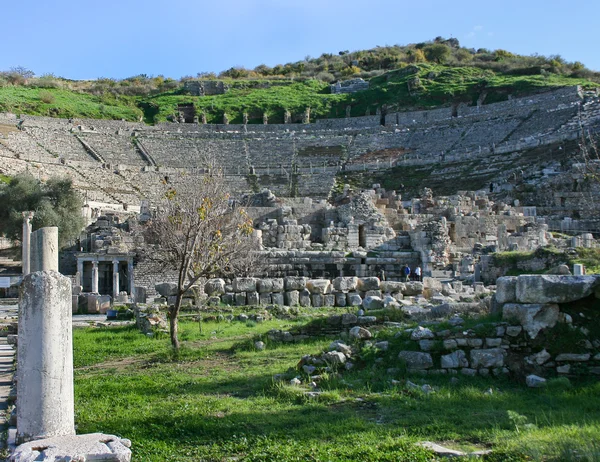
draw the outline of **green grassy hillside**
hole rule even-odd
[[[294,121],[298,122],[307,107],[311,108],[311,119],[345,117],[349,105],[352,117],[373,114],[385,104],[388,111],[423,109],[462,103],[475,104],[478,98],[485,92],[485,104],[505,100],[510,96],[523,96],[558,86],[582,85],[587,88],[599,87],[600,75],[587,69],[579,62],[567,63],[559,56],[519,56],[503,50],[468,49],[460,47],[457,40],[438,37],[434,41],[404,46],[378,47],[374,49],[334,54],[325,53],[319,57],[272,67],[261,65],[252,70],[236,67],[220,73],[199,74],[196,78],[184,77],[179,80],[141,75],[121,80],[103,78],[91,81],[73,81],[49,75],[34,78],[32,72],[22,68],[0,72],[0,111],[65,118],[69,117],[140,120],[150,123],[164,122],[176,114],[178,104],[194,103],[198,115],[204,114],[209,123],[222,123],[225,114],[230,123],[241,123],[245,112],[250,123],[262,123],[264,113],[272,124],[283,122],[285,112],[289,111]],[[184,83],[195,79],[222,80],[230,88],[224,95],[197,97],[186,94]],[[351,94],[330,94],[330,82],[361,77],[371,82],[369,90]]]

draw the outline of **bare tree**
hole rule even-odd
[[[253,259],[257,258],[257,243],[253,235],[252,221],[241,206],[236,207],[226,189],[222,174],[218,171],[214,171],[210,174],[201,177],[183,176],[176,179],[176,186],[166,182],[164,196],[146,230],[146,242],[154,245],[149,258],[167,268],[175,270],[177,274],[177,292],[175,304],[170,306],[168,310],[171,342],[174,349],[178,350],[180,346],[178,335],[178,318],[184,296],[200,278],[222,277],[245,273],[252,265]]]

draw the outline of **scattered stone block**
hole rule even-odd
[[[559,309],[558,305],[554,304],[505,304],[503,307],[503,320],[517,319],[525,331],[527,332],[531,339],[535,339],[541,330],[554,327],[558,321]],[[510,335],[509,331],[510,327],[507,327],[507,334]]]

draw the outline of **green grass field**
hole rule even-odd
[[[316,79],[294,80],[240,80],[224,79],[231,89],[223,95],[198,97],[185,94],[182,84],[169,91],[156,90],[149,93],[117,94],[111,86],[104,87],[91,81],[79,83],[76,90],[8,85],[0,86],[0,111],[65,118],[120,119],[150,123],[163,122],[176,113],[178,104],[194,104],[198,115],[204,113],[209,123],[223,123],[223,114],[227,115],[230,123],[242,123],[244,113],[248,114],[250,123],[263,123],[263,114],[267,114],[270,123],[283,123],[285,111],[289,111],[296,122],[308,106],[311,111],[311,119],[346,117],[346,108],[350,106],[352,116],[363,116],[367,113],[373,114],[385,104],[389,111],[419,110],[451,105],[458,102],[475,104],[482,91],[487,93],[485,103],[504,101],[510,96],[522,96],[562,86],[582,85],[587,88],[596,88],[598,84],[586,79],[552,73],[527,75],[514,75],[477,67],[456,67],[427,63],[422,63],[390,71],[370,79],[370,89],[352,94],[331,94],[328,83]]]
[[[76,419],[78,433],[102,431],[131,439],[134,461],[154,461],[247,460],[251,461],[432,460],[432,454],[414,444],[426,440],[463,450],[492,449],[486,460],[600,460],[600,384],[596,382],[569,383],[563,379],[552,380],[546,389],[527,389],[524,385],[507,380],[459,377],[454,385],[447,376],[409,377],[416,384],[430,383],[436,391],[429,394],[410,388],[403,379],[393,384],[383,369],[372,362],[338,378],[330,377],[319,384],[322,394],[315,398],[306,397],[305,388],[274,382],[273,376],[295,367],[301,356],[320,352],[331,342],[331,338],[319,338],[296,344],[268,344],[264,351],[254,350],[252,339],[272,329],[293,329],[304,321],[276,320],[260,323],[198,322],[184,321],[181,325],[182,351],[174,358],[166,335],[148,338],[130,327],[74,330]]]

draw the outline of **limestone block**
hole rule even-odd
[[[106,314],[107,312],[111,307],[111,297],[108,295],[101,295],[97,297],[98,310],[100,314]]]
[[[381,291],[386,294],[391,294],[400,293],[404,291],[405,289],[405,284],[401,282],[393,281],[381,281],[380,286]]]
[[[505,304],[503,307],[503,320],[517,319],[523,328],[529,335],[531,339],[535,339],[542,329],[551,328],[555,326],[558,320],[559,308],[557,304]],[[509,331],[511,325],[507,329],[507,334],[512,335]]]
[[[268,305],[272,303],[272,300],[271,293],[260,293],[259,296],[259,304],[262,305]]]
[[[297,306],[299,303],[299,293],[296,289],[291,291],[286,291],[285,294],[285,305],[290,306]]]
[[[368,339],[372,337],[372,335],[370,331],[364,328],[359,326],[355,326],[349,330],[349,334],[350,338],[357,339]]]
[[[97,294],[87,294],[86,297],[86,313],[91,314],[100,314],[99,297],[101,297]]]
[[[536,388],[543,387],[546,385],[546,379],[532,374],[526,377],[526,383],[528,387]]]
[[[348,293],[347,296],[347,306],[362,306],[362,298],[359,294],[355,293]]]
[[[136,303],[140,303],[145,304],[147,299],[147,288],[142,286],[135,286],[134,289],[134,298]]]
[[[323,306],[330,307],[331,307],[335,306],[336,296],[332,294],[327,294],[323,296]]]
[[[404,296],[413,296],[418,295],[423,293],[423,283],[418,281],[414,281],[410,282],[406,282],[404,291],[402,292]]]
[[[363,300],[362,305],[365,310],[373,310],[382,309],[383,307],[383,301],[380,297],[374,296],[368,296]]]
[[[380,288],[380,279],[376,277],[366,277],[364,278],[359,278],[358,281],[358,289],[361,291],[365,292],[371,290],[379,290]]]
[[[422,351],[430,351],[436,347],[436,342],[437,341],[433,340],[424,339],[419,341],[419,346]]]
[[[299,302],[300,306],[305,307],[310,307],[311,305],[311,294],[309,290],[308,289],[304,289],[300,292],[299,297]]]
[[[441,292],[442,290],[442,282],[437,279],[436,279],[429,277],[424,277],[423,279],[423,283],[424,289],[430,289],[435,292]]]
[[[377,317],[373,316],[358,316],[357,321],[358,324],[362,326],[363,325],[372,325],[376,323],[377,321]]]
[[[398,359],[403,360],[406,364],[408,369],[425,370],[433,367],[433,360],[431,354],[422,352],[410,351],[401,351],[398,356]]]
[[[309,279],[306,284],[306,288],[313,294],[318,294],[323,295],[330,292],[329,291],[331,283],[328,279]]]
[[[346,358],[345,354],[339,351],[330,351],[328,352],[327,352],[322,355],[322,359],[328,364],[333,365],[333,366],[343,364],[345,363],[347,358]]]
[[[341,307],[345,307],[347,305],[346,294],[342,292],[337,292],[334,294],[335,300],[335,306]]]
[[[131,442],[126,439],[122,439],[116,436],[98,433],[91,434],[58,436],[34,441],[22,444],[17,447],[9,459],[12,462],[46,461],[71,460],[117,462],[129,462],[131,458]]]
[[[519,303],[541,304],[550,303],[564,303],[578,300],[586,297],[592,294],[600,281],[597,276],[572,276],[550,275],[522,275],[517,278],[516,297]]]
[[[245,292],[235,293],[235,302],[236,306],[243,306],[247,304],[246,301],[246,294]]]
[[[456,349],[457,347],[457,341],[453,339],[445,339],[447,340],[443,340],[443,343],[444,349],[451,350]]]
[[[162,297],[166,297],[173,296],[177,295],[177,284],[172,282],[166,282],[158,284],[155,285],[155,289]]]
[[[508,303],[513,303],[517,301],[516,296],[517,277],[513,276],[506,276],[496,279],[496,292],[495,296],[497,303],[501,304]]]
[[[235,301],[235,294],[230,292],[223,294],[223,296],[221,298],[223,303],[227,305],[234,305]]]
[[[272,293],[271,295],[272,303],[276,305],[284,305],[284,294],[280,292],[276,292],[278,293]]]
[[[411,337],[410,335],[411,340],[432,339],[436,338],[435,337],[434,333],[428,328],[420,326],[417,326],[411,333]]]
[[[504,364],[504,357],[506,353],[504,349],[500,348],[493,348],[489,349],[474,349],[470,351],[471,367],[474,368],[483,367],[487,368],[494,367],[502,367]]]
[[[284,287],[286,291],[300,291],[306,288],[306,284],[308,279],[305,277],[284,277]]]
[[[246,292],[247,305],[252,306],[258,306],[260,301],[258,292],[254,291],[250,291]]]
[[[346,326],[356,324],[358,321],[358,317],[354,314],[350,313],[346,313],[342,315],[341,321],[343,326]]]
[[[452,353],[447,355],[441,355],[441,368],[456,368],[469,367],[469,363],[465,353],[463,350],[457,350]]]
[[[324,296],[320,294],[312,294],[311,297],[311,302],[313,307],[322,307],[324,302]]]
[[[382,292],[379,290],[369,290],[364,293],[364,296],[367,297],[371,296],[373,297],[377,297],[381,298],[382,296]]]
[[[77,314],[79,310],[79,295],[72,295],[71,298],[71,304],[72,314]]]
[[[55,271],[39,271],[25,276],[22,283],[19,316],[17,361],[19,365],[17,372],[17,392],[19,404],[17,411],[17,441],[21,443],[37,439],[75,434],[74,423],[73,362],[71,318],[72,314],[71,299],[71,280]]]
[[[207,300],[207,305],[210,306],[217,306],[219,305],[221,300],[219,296],[217,295],[213,295],[215,296],[210,296]]]
[[[342,292],[346,292],[353,291],[357,290],[358,284],[358,277],[338,277],[333,280],[333,287],[335,291]]]
[[[204,290],[208,296],[221,295],[225,293],[225,280],[218,278],[210,279],[205,283]]]
[[[233,281],[233,289],[235,293],[244,292],[255,292],[257,289],[257,280],[254,278],[242,277],[244,278],[235,278]]]
[[[268,293],[273,292],[273,279],[259,279],[257,283],[259,293]]]
[[[590,359],[590,355],[589,353],[581,354],[564,353],[556,356],[556,358],[555,358],[557,362],[584,362],[589,360]]]

